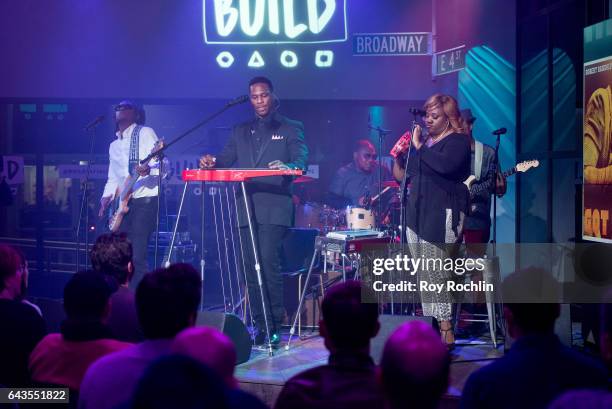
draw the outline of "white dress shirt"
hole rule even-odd
[[[133,128],[138,125],[134,123],[127,128],[122,132],[116,132],[117,139],[110,144],[109,149],[109,154],[110,162],[108,172],[108,178],[102,196],[115,198],[115,195],[120,192],[126,179],[129,174],[128,169],[130,144]],[[159,165],[157,160],[153,159],[149,163],[151,170],[150,174],[146,176],[139,176],[133,187],[133,198],[153,197],[158,195],[158,185]],[[149,127],[143,126],[140,131],[139,136],[139,159],[142,160],[151,153],[158,138],[154,130]]]

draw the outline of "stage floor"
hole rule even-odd
[[[262,350],[253,350],[249,361],[236,367],[235,374],[241,388],[256,395],[272,408],[277,397],[286,381],[298,373],[310,368],[327,363],[328,353],[320,336],[313,335],[300,339],[294,337],[289,351],[282,348],[275,351],[274,356],[269,357],[267,352]],[[449,408],[458,407],[458,401],[467,378],[472,372],[502,356],[504,352],[503,342],[498,343],[497,349],[490,342],[490,338],[484,338],[462,339],[458,340],[455,348],[452,352],[451,377],[449,388],[440,407]],[[286,345],[288,336],[284,336],[282,346]]]

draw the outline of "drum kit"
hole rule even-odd
[[[322,276],[326,275],[328,271],[340,272],[342,281],[348,278],[361,279],[361,267],[367,263],[368,252],[375,246],[388,248],[388,244],[399,241],[400,187],[396,181],[387,181],[382,183],[382,190],[376,195],[370,198],[368,206],[348,206],[343,209],[337,209],[329,205],[312,202],[305,202],[297,205],[295,216],[295,227],[300,228],[318,229],[318,236],[315,240],[313,253],[301,293],[297,311],[301,311],[307,292],[313,289],[308,285],[317,260],[322,261]],[[381,206],[383,210],[378,215],[376,201],[389,191],[393,192],[392,197]],[[295,313],[286,349],[290,348],[300,314]],[[308,178],[303,176],[293,181],[299,183],[309,182]],[[330,285],[331,280],[324,285]]]
[[[374,201],[387,192],[392,190],[393,194],[381,215],[377,215],[376,206],[348,206],[340,210],[328,205],[315,202],[309,202],[301,203],[296,206],[295,219],[295,227],[318,229],[321,235],[325,235],[330,232],[348,230],[376,230],[389,232],[391,236],[395,236],[399,222],[399,184],[395,181],[384,181],[382,192],[371,199]],[[294,181],[294,183],[304,183],[313,179],[303,176]]]

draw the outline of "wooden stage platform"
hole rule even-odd
[[[236,367],[235,375],[241,388],[256,395],[272,408],[285,382],[298,373],[307,369],[327,363],[328,352],[325,348],[321,337],[314,335],[303,339],[293,338],[291,347],[288,351],[283,348],[276,350],[274,356],[269,357],[266,351],[254,350],[249,361]],[[469,375],[479,368],[502,356],[504,352],[503,342],[495,348],[485,337],[480,339],[458,340],[457,345],[452,352],[451,377],[449,388],[439,408],[457,408],[462,389]],[[287,337],[284,335],[282,346],[286,345]]]

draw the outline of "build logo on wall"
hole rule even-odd
[[[217,64],[222,68],[229,68],[237,63],[235,55],[239,49],[249,48],[249,56],[247,66],[253,68],[260,68],[273,63],[288,68],[298,67],[304,60],[320,68],[328,68],[333,66],[334,52],[325,45],[347,41],[347,29],[346,0],[203,0],[203,28],[204,42],[208,45],[218,45],[222,46],[216,57]],[[300,46],[315,44],[316,48]]]

